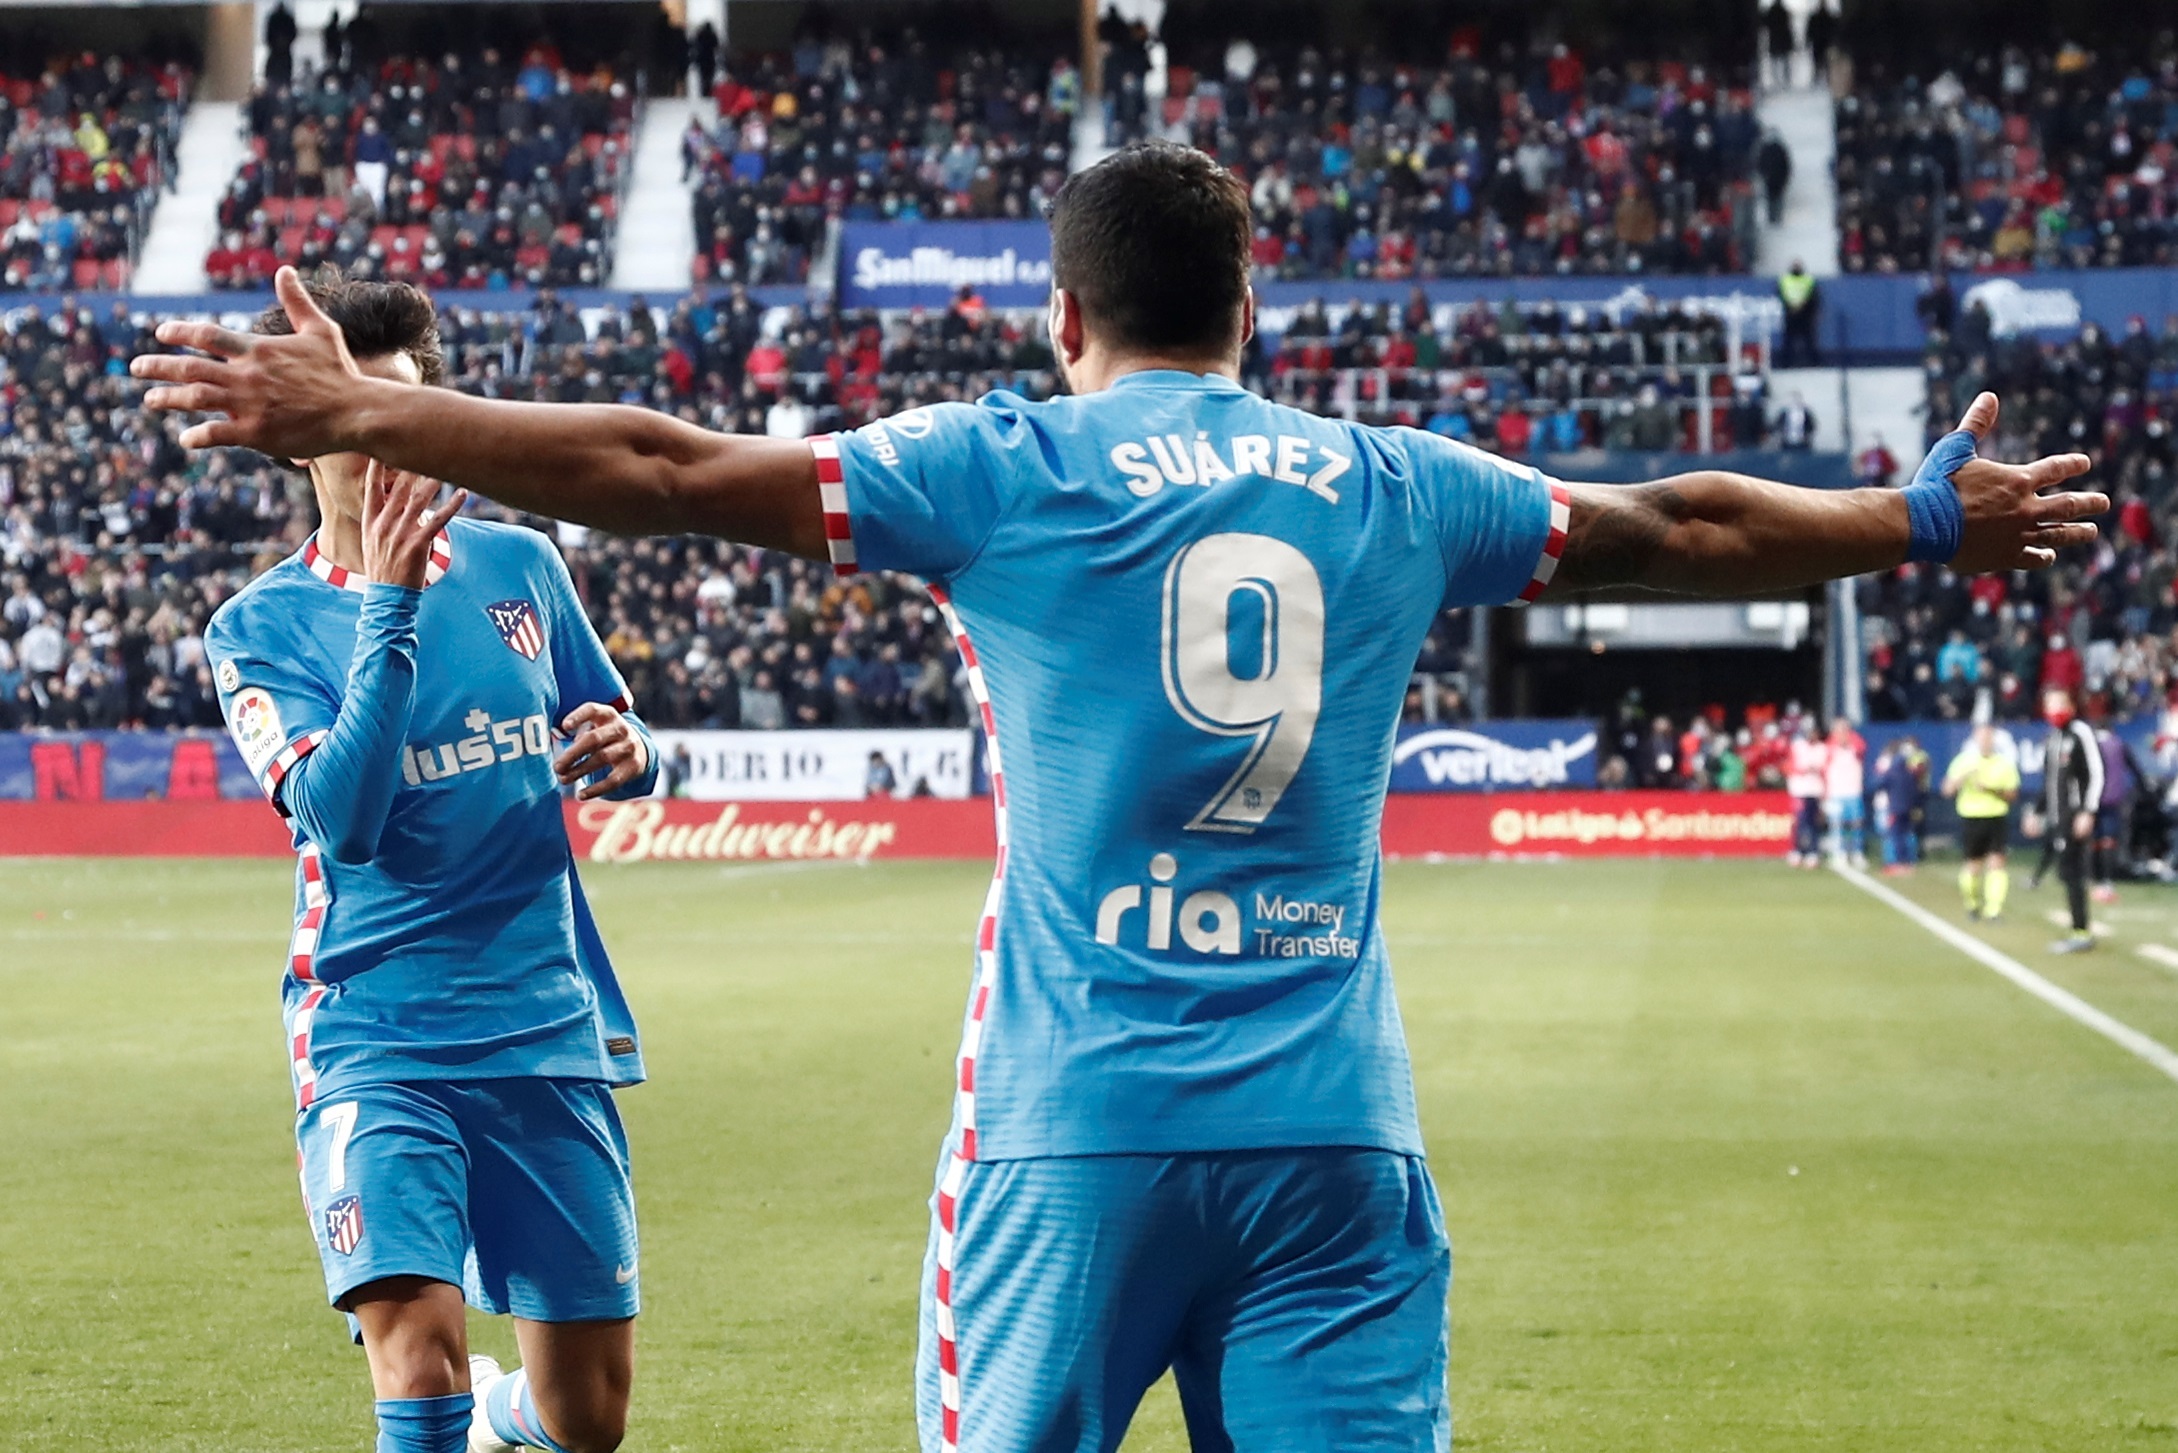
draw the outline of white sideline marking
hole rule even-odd
[[[2078,1023],[2104,1036],[2173,1080],[2178,1082],[2178,1053],[2032,971],[2005,954],[1861,872],[1842,865],[1832,865],[1839,876]]]
[[[2168,970],[2178,971],[2178,951],[2159,943],[2144,943],[2136,946],[2136,953]]]

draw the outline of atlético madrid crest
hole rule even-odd
[[[545,644],[539,617],[528,599],[514,599],[486,605],[486,610],[499,634],[509,647],[530,660],[536,660]]]
[[[363,1214],[359,1197],[355,1195],[346,1195],[326,1206],[324,1216],[327,1242],[334,1251],[345,1256],[354,1253],[362,1238],[364,1227]]]

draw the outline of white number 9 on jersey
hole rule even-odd
[[[1320,712],[1325,610],[1319,576],[1305,554],[1282,540],[1254,534],[1224,533],[1204,537],[1179,551],[1164,578],[1161,657],[1165,692],[1176,711],[1192,726],[1215,735],[1253,739],[1238,769],[1187,825],[1190,830],[1250,833],[1271,813],[1307,755]]]

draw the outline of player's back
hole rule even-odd
[[[1007,396],[909,413],[839,440],[852,534],[864,563],[925,573],[953,619],[985,717],[1004,843],[966,1039],[960,1130],[981,1158],[1338,1143],[1419,1151],[1405,1053],[1377,923],[1379,823],[1394,732],[1420,642],[1443,605],[1511,602],[1546,572],[1564,528],[1564,497],[1534,472],[1414,431],[1370,430],[1268,403],[1222,378],[1164,371],[1132,374],[1104,392],[1032,405]]]

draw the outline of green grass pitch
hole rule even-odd
[[[1774,864],[1639,864],[1393,866],[1386,911],[1431,1147],[1456,1245],[1454,1392],[1459,1445],[1482,1450],[2175,1450],[2178,1437],[2178,1087],[1835,878]],[[365,1365],[324,1305],[298,1202],[275,984],[285,942],[289,870],[283,863],[50,862],[0,864],[0,1446],[14,1453],[363,1450],[371,1445]],[[646,1295],[630,1453],[910,1449],[910,1365],[925,1211],[985,870],[968,863],[730,870],[698,865],[591,869],[585,877],[647,1035],[653,1082],[622,1097],[637,1159]],[[2106,914],[2115,937],[2088,963],[2047,959],[2047,891],[2022,896],[1991,940],[2149,1034],[2178,1044],[2178,975],[2133,950],[2177,938],[2178,904],[2141,889]],[[1183,1448],[1174,1401],[1157,1390],[1127,1449]],[[1909,891],[1954,914],[1947,873],[1925,872]],[[479,1347],[507,1354],[508,1328],[479,1321]]]

